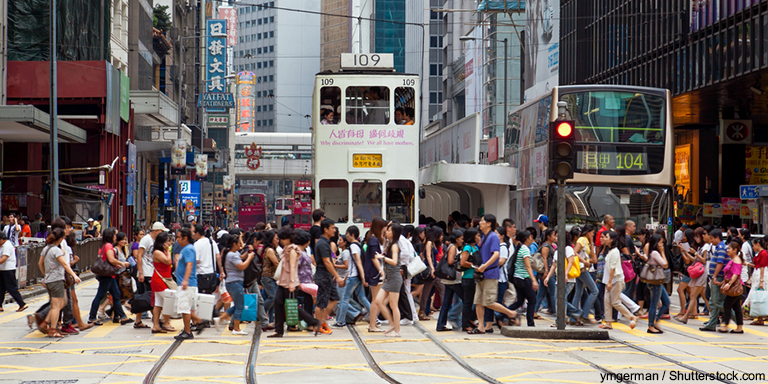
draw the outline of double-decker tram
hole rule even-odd
[[[357,225],[363,234],[375,216],[398,221],[402,224],[417,224],[418,212],[418,200],[416,193],[418,187],[419,99],[419,76],[396,73],[390,68],[383,70],[376,66],[360,65],[344,69],[345,53],[342,57],[342,72],[324,72],[316,75],[313,103],[314,182],[315,198],[313,207],[323,209],[327,218],[333,218],[342,233],[348,226]],[[391,55],[354,54],[354,63],[392,62]]]
[[[239,227],[247,231],[253,230],[253,229],[259,222],[266,223],[267,218],[266,201],[266,194],[257,193],[255,194],[240,194],[238,204],[238,213]]]
[[[672,213],[672,200],[674,193],[674,135],[670,92],[665,89],[611,85],[555,86],[551,91],[517,108],[509,114],[505,137],[505,155],[508,162],[519,170],[519,183],[513,195],[512,213],[526,226],[531,225],[539,214],[546,214],[552,219],[556,219],[557,203],[555,182],[548,178],[548,125],[558,117],[557,101],[565,102],[567,107],[566,118],[575,121],[577,163],[573,179],[566,182],[566,227],[600,222],[606,214],[612,215],[620,226],[627,220],[633,220],[639,228],[666,228]]]
[[[312,204],[311,189],[313,184],[308,180],[297,180],[294,184],[294,196],[292,210],[294,228],[309,230],[313,223],[311,218]]]

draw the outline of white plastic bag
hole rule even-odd
[[[231,296],[228,292],[226,288],[226,285],[225,280],[222,280],[219,287],[219,291],[221,299],[222,302],[227,303],[231,303],[233,300]]]

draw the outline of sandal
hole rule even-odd
[[[755,320],[750,323],[750,325],[765,325],[763,320]]]
[[[492,326],[490,329],[485,329],[485,333],[491,334],[494,333],[493,328]]]
[[[17,309],[16,312],[21,312],[25,311],[28,307],[28,306],[26,303],[24,306]]]
[[[121,324],[122,325],[123,325],[135,322],[134,321],[134,319],[125,317],[125,318],[120,319],[117,321],[116,322]]]
[[[50,328],[48,332],[48,337],[53,338],[61,338],[65,337],[56,329],[54,328]]]
[[[94,325],[90,324],[85,324],[84,326],[76,325],[76,326],[80,331],[84,331],[88,329],[93,328]]]
[[[88,324],[94,326],[99,326],[103,325],[102,321],[100,320],[97,320],[93,321],[89,321]]]
[[[137,329],[150,328],[150,327],[142,322],[138,322],[133,325],[133,328]]]
[[[635,319],[636,320],[631,320],[629,324],[630,329],[634,329],[635,328],[637,324],[637,320]]]
[[[379,328],[371,329],[373,328],[368,328],[368,332],[371,333],[382,333],[385,331]]]
[[[400,337],[402,336],[398,333],[393,331],[388,332],[390,333],[385,333],[384,336],[387,337]]]
[[[598,327],[605,330],[611,330],[614,328],[608,323],[603,323],[598,326]]]
[[[469,334],[484,334],[485,332],[479,330],[479,328],[475,328],[466,332]]]
[[[534,317],[535,320],[539,320],[543,319],[539,314],[535,314]]]
[[[161,328],[160,330],[152,329],[151,332],[153,334],[164,334],[169,332]]]

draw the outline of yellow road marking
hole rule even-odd
[[[617,323],[612,323],[613,328],[627,333],[636,337],[645,338],[647,337],[654,338],[659,336],[655,334],[650,334],[645,331],[640,329],[636,327],[635,329],[630,329],[628,325],[616,322]]]
[[[721,338],[721,336],[708,332],[703,332],[696,329],[687,327],[683,325],[677,324],[670,321],[663,320],[659,320],[659,323],[667,327],[703,338]]]
[[[759,336],[768,337],[768,333],[755,330],[745,326],[741,327],[745,333],[751,334]],[[729,328],[734,329],[738,327],[734,324],[729,324]]]
[[[119,327],[120,327],[120,323],[114,323],[111,321],[107,321],[103,325],[91,328],[84,336],[86,338],[92,338],[103,337],[105,336]]]

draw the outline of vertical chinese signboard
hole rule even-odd
[[[235,46],[237,43],[237,13],[235,8],[229,7],[219,7],[219,19],[226,20],[227,22],[227,47]]]
[[[225,78],[226,72],[226,61],[227,20],[217,19],[215,20],[207,20],[207,29],[206,47],[207,51],[206,60],[206,92],[217,93],[224,93],[226,90],[226,82]],[[226,110],[219,108],[208,108],[207,112],[223,112]]]
[[[254,132],[254,114],[255,92],[255,73],[244,71],[237,74],[237,85],[236,104],[237,110],[236,114],[237,118],[236,124],[237,128],[236,132]]]

